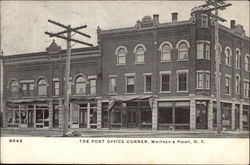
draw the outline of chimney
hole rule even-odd
[[[157,25],[158,23],[159,25],[159,14],[155,14],[153,15],[153,19]]]
[[[233,29],[235,28],[235,24],[236,24],[235,20],[231,20],[230,23],[230,28]]]
[[[173,13],[172,14],[172,22],[176,22],[178,20],[177,16],[178,18],[178,14],[179,13],[175,12]]]

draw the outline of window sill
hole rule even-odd
[[[126,64],[116,64],[116,66],[126,66]]]
[[[224,94],[227,96],[231,96],[231,94]]]
[[[197,59],[196,57],[196,60],[206,60],[210,61],[210,59],[205,58]]]
[[[146,63],[135,63],[135,65],[144,65]]]
[[[190,60],[187,59],[179,59],[176,61],[181,62],[185,62]]]
[[[160,91],[161,94],[167,94],[171,93],[171,91]]]
[[[231,67],[231,65],[224,64],[226,65],[224,66]]]
[[[152,90],[151,92],[144,92],[144,94],[152,94]]]
[[[135,95],[135,93],[125,93],[125,95]]]
[[[170,60],[166,60],[168,61],[160,61],[160,63],[169,63],[173,61]]]
[[[176,91],[176,93],[187,93],[189,91]]]
[[[108,93],[109,96],[117,95],[117,93]]]

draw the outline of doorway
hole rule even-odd
[[[80,109],[79,112],[79,128],[87,128],[87,110]]]
[[[239,120],[240,114],[240,105],[236,104],[235,107],[235,128],[236,130],[240,129],[240,118]]]
[[[127,111],[127,116],[126,114],[127,118],[127,128],[137,128],[138,126],[139,117],[138,110],[133,108],[128,108]]]
[[[206,101],[196,101],[196,128],[199,129],[206,129],[208,128],[207,121],[207,112],[208,106],[206,105],[208,105]]]

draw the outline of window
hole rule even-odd
[[[127,52],[125,48],[122,47],[118,49],[117,56],[117,64],[126,64],[126,54]]]
[[[204,82],[203,77],[204,79],[204,73],[202,72],[197,72],[197,87],[198,89],[202,89],[203,87]]]
[[[161,92],[169,92],[170,90],[170,73],[162,73],[161,76]]]
[[[205,72],[205,89],[210,89],[210,72]]]
[[[109,93],[113,94],[116,93],[116,77],[110,77],[109,82]]]
[[[236,62],[235,60],[236,64],[236,68],[239,69],[240,69],[241,65],[240,67],[241,61],[241,56],[240,51],[238,48],[236,51]]]
[[[231,49],[227,47],[225,50],[225,64],[229,66],[231,65]]]
[[[250,64],[249,55],[247,55],[249,54],[245,55],[245,60],[244,58],[245,64],[245,71],[250,71]]]
[[[140,47],[137,47],[136,52],[136,63],[144,63],[144,56],[145,52],[143,51],[145,51],[143,47],[142,46],[138,46]]]
[[[47,81],[46,83],[45,79],[41,78],[38,82],[38,94],[39,96],[46,95],[47,95]]]
[[[59,126],[59,105],[57,104],[55,105],[53,105],[53,126],[54,128],[58,128]]]
[[[188,90],[187,87],[187,83],[188,77],[187,72],[180,72],[178,73],[177,74],[178,81],[177,85],[178,83],[177,88],[178,86],[177,91],[187,91]]]
[[[19,85],[17,81],[16,80],[12,80],[10,84],[10,96],[13,97],[18,97],[19,89]]]
[[[53,86],[54,94],[53,92],[54,96],[59,96],[59,81],[55,81],[53,82]]]
[[[231,78],[227,77],[225,79],[225,94],[230,94],[230,79]]]
[[[203,49],[204,45],[204,44],[200,42],[198,43],[197,44],[197,59],[203,59],[203,51],[204,47]]]
[[[152,92],[152,76],[150,75],[145,75],[144,78],[145,83],[144,84],[144,92]]]
[[[201,17],[201,28],[208,28],[208,16],[204,14],[202,14]]]
[[[170,61],[171,59],[171,48],[169,44],[165,44],[162,46],[161,55],[161,62]]]
[[[22,96],[33,96],[34,94],[34,83],[32,82],[28,83],[26,82],[21,84]]]
[[[27,88],[27,84],[25,83],[23,84],[21,84],[22,94],[22,96],[28,96],[28,92],[26,91],[28,91]]]
[[[76,80],[76,94],[86,94],[86,80],[83,76],[79,76]]]
[[[244,97],[248,98],[250,95],[250,90],[249,85],[250,83],[248,81],[244,81]]]
[[[89,80],[90,84],[90,94],[96,94],[96,79],[91,79]]]
[[[179,45],[178,52],[178,56],[179,54],[178,59],[180,60],[184,60],[188,59],[188,47],[186,43],[185,42],[181,42]]]
[[[235,84],[235,90],[236,94],[240,94],[240,76],[238,75],[236,75]]]
[[[205,45],[205,59],[210,59],[210,45],[211,44],[207,43]]]
[[[36,105],[36,128],[43,128],[47,127],[48,129],[49,125],[49,114],[48,105]]]
[[[126,79],[127,82],[125,83],[127,84],[126,89],[126,93],[134,93],[135,91],[134,90],[134,86],[135,82],[134,81],[135,77],[133,76],[127,76]]]

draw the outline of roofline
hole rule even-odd
[[[220,28],[227,31],[228,32],[233,35],[237,37],[241,38],[245,40],[250,40],[250,37],[248,36],[243,37],[243,36],[238,35],[232,32],[232,29],[231,29],[224,25],[220,24],[219,23],[219,28]]]

